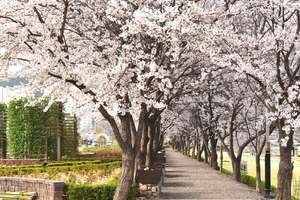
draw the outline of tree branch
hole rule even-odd
[[[39,20],[41,23],[45,23],[45,22],[42,17],[40,13],[35,6],[33,8],[37,15]]]
[[[64,37],[64,32],[66,24],[67,13],[69,4],[69,1],[67,0],[63,0],[63,1],[65,5],[64,11],[63,14],[63,20],[62,25],[60,31],[60,35],[58,36],[58,40],[62,45],[64,41],[63,39]]]

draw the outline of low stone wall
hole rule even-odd
[[[153,198],[157,198],[159,197],[160,189],[160,183],[158,184],[145,184],[139,183],[139,191],[140,195],[146,198],[147,199]]]
[[[30,178],[8,177],[0,177],[0,192],[7,192],[5,191],[14,192],[24,191],[27,192],[37,192],[38,196],[37,200],[62,200],[63,198],[63,190],[64,182],[51,180],[40,179]]]

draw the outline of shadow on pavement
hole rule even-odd
[[[196,197],[189,197],[190,194],[191,196],[191,193],[189,192],[180,192],[182,193],[178,193],[166,194],[162,193],[160,196],[160,199],[187,199],[188,196],[188,200],[189,199],[199,199],[201,198],[200,195]]]
[[[171,182],[169,183],[164,183],[163,186],[164,188],[169,187],[193,187],[194,185],[193,183],[189,182]]]

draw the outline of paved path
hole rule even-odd
[[[249,187],[232,179],[232,178],[212,169],[211,167],[194,159],[185,156],[171,148],[166,148],[166,155],[167,159],[166,168],[166,174],[162,185],[162,189],[159,200],[167,199],[180,200],[194,200],[198,199],[215,200],[227,199],[228,200],[262,200],[264,199],[261,194],[257,193]]]

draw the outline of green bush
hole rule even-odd
[[[123,160],[121,159],[105,158],[103,159],[97,159],[79,160],[73,160],[73,162],[67,162],[53,163],[49,163],[45,166],[48,167],[54,167],[67,166],[71,166],[87,164],[100,164],[116,162],[120,162]],[[36,164],[38,165],[33,165],[15,166],[0,166],[0,170],[14,169],[31,168],[41,168],[45,167],[41,164]]]
[[[231,176],[234,174],[232,172],[228,170],[223,168],[222,171],[224,173]]]
[[[117,175],[113,180],[106,184],[95,185],[75,184],[65,184],[64,189],[64,194],[67,195],[69,200],[109,200],[113,199],[114,194],[119,182],[120,176],[121,175]],[[128,200],[134,197],[136,193],[136,189],[137,185],[135,182],[132,186],[128,196]]]
[[[99,160],[89,161],[68,162],[64,163],[50,163],[46,166],[40,165],[16,166],[6,167],[0,167],[0,176],[6,176],[6,177],[14,175],[23,175],[35,173],[33,174],[56,171],[56,173],[63,172],[74,171],[78,171],[89,170],[98,169],[105,170],[105,172],[108,172],[113,170],[116,168],[121,167],[122,163],[121,159],[97,159]]]
[[[248,175],[244,173],[241,173],[241,181],[246,184],[254,187],[256,186],[256,178],[252,176]],[[233,174],[232,172],[226,169],[222,169],[222,172],[228,175],[232,176]],[[278,194],[277,193],[277,188],[275,186],[271,185],[271,190],[274,195]],[[260,190],[263,191],[265,190],[265,181],[261,181]]]
[[[241,173],[241,178],[242,182],[246,183],[248,185],[255,187],[256,185],[256,178],[252,176],[248,175],[244,173]]]
[[[277,188],[273,185],[271,185],[271,191],[275,196],[277,193]],[[265,190],[265,181],[261,181],[260,190],[263,191]]]
[[[115,185],[107,184],[95,185],[75,184],[65,184],[65,194],[68,196],[69,200],[108,200],[113,198],[114,192],[117,186]]]

